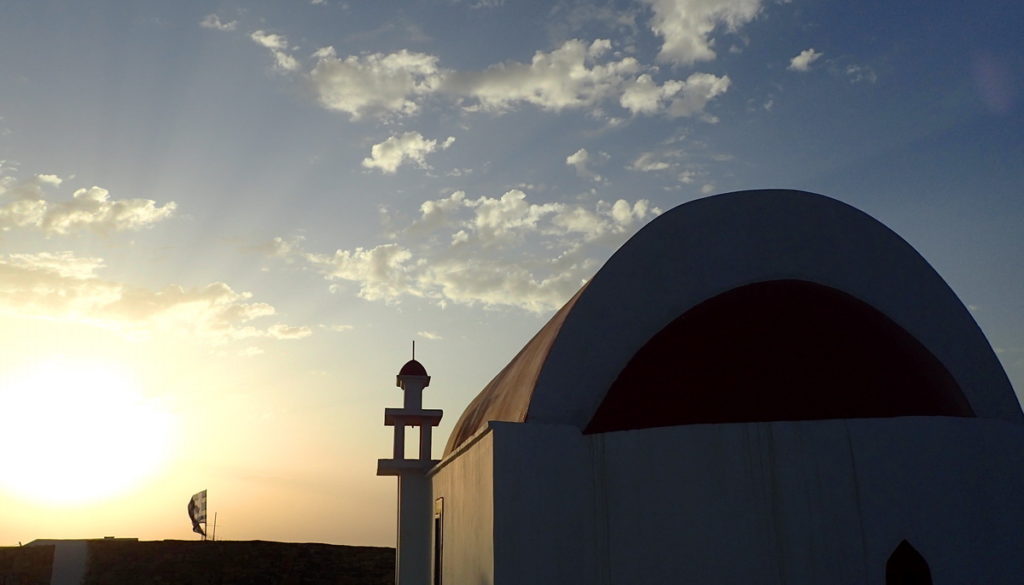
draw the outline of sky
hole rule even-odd
[[[194,538],[185,510],[190,495],[208,488],[210,517],[218,513],[217,538],[394,545],[396,481],[375,476],[376,459],[390,457],[392,437],[382,410],[402,403],[393,377],[410,355],[411,340],[432,379],[423,403],[446,411],[433,448],[436,458],[465,405],[624,241],[663,211],[707,195],[745,189],[794,188],[828,195],[865,211],[895,230],[930,262],[969,308],[1001,360],[1019,396],[1024,392],[1024,45],[1018,40],[1024,5],[1010,1],[880,2],[731,0],[342,2],[337,0],[69,2],[6,0],[0,8],[0,436],[0,547],[39,538]]]

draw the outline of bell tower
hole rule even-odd
[[[430,377],[422,364],[416,361],[414,357],[402,367],[397,376],[396,384],[403,392],[403,406],[399,408],[385,408],[384,425],[394,427],[394,443],[392,459],[378,459],[377,476],[398,476],[398,516],[396,566],[396,585],[428,585],[430,578],[430,551],[432,508],[430,482],[425,474],[440,461],[431,459],[431,442],[432,428],[438,425],[444,413],[439,409],[422,409],[422,391],[430,384]],[[418,454],[407,458],[405,451],[405,432],[407,427],[419,428]]]

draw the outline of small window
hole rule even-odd
[[[443,534],[443,510],[444,498],[437,498],[434,503],[433,538],[433,585],[442,585]]]
[[[932,581],[929,567],[923,556],[904,539],[889,558],[886,564],[886,585],[932,585]]]

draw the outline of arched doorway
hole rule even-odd
[[[932,585],[930,570],[927,563],[921,554],[904,539],[897,547],[889,558],[886,564],[886,585]]]

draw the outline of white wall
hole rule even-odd
[[[432,472],[433,499],[444,496],[444,522],[443,583],[449,585],[490,585],[494,583],[494,509],[492,460],[493,456],[493,436],[487,432],[453,457],[447,459]]]
[[[601,571],[599,556],[608,554],[601,546],[606,531],[599,526],[602,504],[595,496],[601,483],[591,464],[594,459],[589,445],[575,427],[492,422],[491,427],[494,436],[495,470],[495,583],[529,585],[545,583],[574,584],[595,584],[607,582]]]
[[[886,559],[902,539],[908,539],[930,564],[935,584],[976,583],[1017,585],[1024,570],[1024,502],[1024,427],[999,421],[953,418],[914,417],[903,418],[681,426],[584,436],[570,426],[492,423],[495,483],[494,516],[494,572],[496,585],[556,583],[635,584],[695,583],[736,584],[882,584]]]

